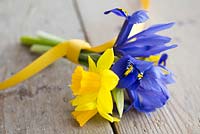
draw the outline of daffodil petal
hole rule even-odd
[[[112,99],[111,92],[104,89],[101,89],[99,92],[97,99],[97,108],[101,111],[105,112],[106,113],[112,113],[113,107],[113,103]]]
[[[96,109],[96,102],[92,101],[94,102],[86,103],[82,104],[77,106],[75,109],[75,111],[83,111],[92,110]]]
[[[89,67],[89,71],[94,72],[96,72],[97,68],[96,69],[96,64],[95,63],[89,55],[88,57]]]
[[[102,109],[98,109],[98,107],[97,106],[97,109],[100,115],[104,118],[110,121],[111,122],[119,122],[121,120],[117,119],[119,118],[113,117],[107,113],[106,113],[100,110]]]
[[[98,92],[100,88],[100,86],[101,82],[100,84],[101,79],[99,74],[94,72],[86,72],[86,70],[83,74],[81,82],[80,92],[79,90],[80,94],[80,95],[94,93]]]
[[[73,74],[72,75],[72,83],[71,88],[74,95],[81,95],[90,93],[94,93],[99,91],[100,83],[100,79],[101,79],[99,74],[94,72],[90,72],[84,71],[82,67],[80,66],[78,66],[75,70]]]
[[[76,111],[72,112],[73,117],[78,121],[81,127],[90,119],[97,113],[97,112],[96,108],[95,110],[83,111]]]
[[[109,91],[113,89],[117,86],[119,79],[118,77],[113,71],[109,70],[104,70],[101,74],[101,86],[105,89],[109,90]]]
[[[109,69],[114,61],[114,54],[113,49],[107,49],[102,55],[99,59],[97,63],[97,69],[99,72],[106,69]]]
[[[77,96],[75,99],[71,100],[72,106],[75,106],[87,103],[91,102],[96,101],[97,95],[97,93],[92,93],[94,94],[89,94]]]
[[[72,75],[72,83],[71,88],[74,95],[78,95],[80,90],[79,90],[81,86],[80,83],[80,82],[82,78],[83,68],[81,66],[77,66],[73,74]]]

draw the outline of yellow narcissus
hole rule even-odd
[[[77,121],[79,122],[80,126],[82,126],[91,118],[96,114],[98,113],[103,117],[111,122],[118,121],[120,120],[116,118],[112,116],[111,116],[113,108],[113,102],[111,92],[116,86],[118,83],[119,79],[118,77],[110,68],[114,60],[114,54],[112,49],[107,49],[104,53],[99,59],[96,65],[94,61],[93,61],[91,57],[88,57],[89,67],[89,71],[85,71],[81,66],[78,66],[75,70],[72,76],[72,83],[71,87],[73,94],[77,97],[71,101],[72,105],[76,106],[75,111],[72,112],[72,114]]]

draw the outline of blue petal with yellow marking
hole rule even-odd
[[[155,111],[156,109],[161,107],[164,106],[169,98],[169,93],[167,89],[166,84],[169,84],[170,79],[168,74],[164,74],[161,69],[161,66],[157,65],[156,66],[151,62],[144,61],[140,60],[136,60],[136,59],[128,55],[127,55],[118,60],[113,66],[112,69],[119,77],[120,78],[118,86],[120,88],[126,88],[130,99],[131,100],[131,104],[129,108],[130,110],[130,107],[134,107],[137,111],[144,112],[146,113]]]

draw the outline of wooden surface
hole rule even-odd
[[[152,0],[150,11],[150,15],[151,19],[148,24],[163,23],[175,21],[177,25],[172,29],[163,33],[174,38],[173,42],[179,45],[177,49],[169,51],[170,57],[168,64],[169,68],[174,71],[177,82],[169,87],[171,98],[168,104],[163,108],[153,113],[148,117],[144,114],[132,110],[124,115],[120,123],[111,124],[97,115],[82,128],[79,127],[77,123],[70,114],[73,109],[68,101],[72,98],[71,92],[67,85],[70,85],[71,74],[75,66],[69,62],[63,59],[60,60],[32,78],[14,87],[0,93],[0,134],[46,134],[97,133],[104,134],[117,133],[128,134],[137,133],[178,134],[200,134],[200,80],[198,77],[200,73],[200,67],[199,54],[200,46],[198,40],[200,24],[200,11],[198,6],[200,3],[198,0],[170,0],[164,1]],[[99,44],[117,35],[123,20],[113,15],[104,16],[103,11],[116,7],[124,7],[131,12],[139,9],[139,3],[135,0],[56,0],[19,0],[0,0],[0,80],[7,78],[39,56],[29,53],[28,49],[19,44],[19,36],[26,34],[33,34],[38,30],[43,30],[68,39],[73,38],[85,39],[94,44]]]

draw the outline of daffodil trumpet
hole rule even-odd
[[[149,18],[146,11],[140,10],[130,15],[128,13],[125,9],[118,8],[114,8],[103,13],[107,14],[112,13],[125,19],[124,23],[117,37],[103,44],[95,46],[94,47],[87,42],[79,39],[65,40],[59,37],[40,31],[36,37],[26,36],[22,36],[21,39],[22,44],[29,46],[31,51],[42,54],[41,56],[26,67],[6,80],[0,83],[0,90],[3,90],[19,83],[27,79],[36,74],[60,58],[64,57],[74,63],[79,64],[75,69],[72,75],[71,89],[75,97],[70,103],[76,108],[72,113],[73,116],[78,122],[82,126],[89,120],[98,113],[100,115],[107,120],[111,122],[118,122],[119,118],[113,116],[113,104],[115,102],[120,119],[124,111],[128,111],[133,108],[139,112],[148,113],[155,111],[166,104],[170,97],[167,85],[174,82],[173,73],[166,67],[168,56],[164,51],[177,47],[177,45],[166,45],[172,40],[169,37],[158,35],[157,32],[171,28],[175,23],[157,24],[145,29],[144,29],[144,24]],[[124,92],[127,92],[129,98],[129,102],[124,101]],[[81,65],[87,66],[89,70],[85,70]]]

